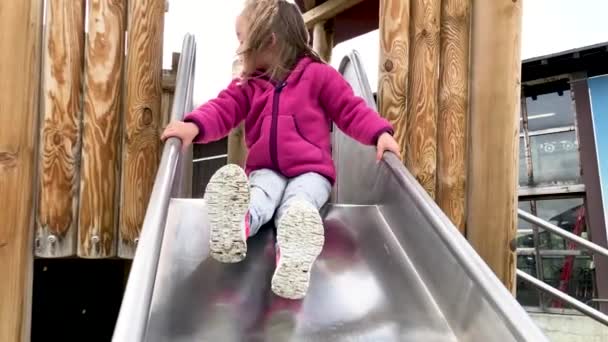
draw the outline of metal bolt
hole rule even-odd
[[[57,241],[57,237],[53,235],[49,235],[47,239],[50,244],[55,244]]]
[[[91,237],[91,240],[93,244],[98,244],[100,241],[99,237],[95,235]]]

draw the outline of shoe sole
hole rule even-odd
[[[271,283],[272,291],[279,296],[290,299],[300,299],[304,297],[309,287],[311,270],[314,262],[321,252],[324,244],[324,229],[321,217],[316,209],[307,203],[299,202],[294,202],[286,211],[277,228],[277,241],[280,251],[280,258]]]
[[[247,177],[243,170],[238,165],[227,165],[218,170],[211,178],[205,192],[205,200],[207,204],[210,227],[210,255],[215,259],[224,263],[235,263],[241,261],[246,257],[247,245],[243,224],[249,206],[250,196],[250,190]]]

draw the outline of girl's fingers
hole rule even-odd
[[[381,160],[385,149],[383,146],[379,146],[378,145],[377,150],[376,160],[379,161]]]
[[[164,140],[168,139],[168,138],[176,136],[176,132],[174,128],[172,127],[168,127],[163,133],[161,136],[161,139]]]

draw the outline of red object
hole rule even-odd
[[[571,255],[565,257],[564,263],[560,277],[560,281],[558,289],[562,292],[567,293],[572,275],[572,271],[574,266],[575,256]],[[578,212],[573,234],[580,236],[584,228],[585,224],[585,210],[582,205]],[[556,308],[562,308],[563,304],[561,301],[556,299],[557,300],[553,300],[552,306]],[[567,250],[572,250],[576,249],[576,244],[571,241],[567,241]]]
[[[368,106],[362,98],[355,95],[351,87],[338,71],[328,65],[315,62],[307,57],[303,57],[283,83],[275,84],[270,80],[259,77],[253,78],[243,83],[239,80],[235,80],[215,98],[186,115],[184,121],[196,124],[199,129],[199,134],[195,139],[195,143],[206,143],[218,140],[228,135],[231,130],[241,122],[245,122],[246,142],[249,152],[246,164],[246,173],[261,169],[273,169],[289,179],[308,172],[315,172],[324,176],[334,183],[336,174],[331,152],[330,122],[335,122],[339,128],[349,136],[366,145],[375,145],[380,135],[384,133],[394,133],[391,124]]]

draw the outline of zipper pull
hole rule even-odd
[[[286,87],[287,83],[288,82],[282,82],[282,83],[276,86],[275,88],[276,92],[280,92]]]

